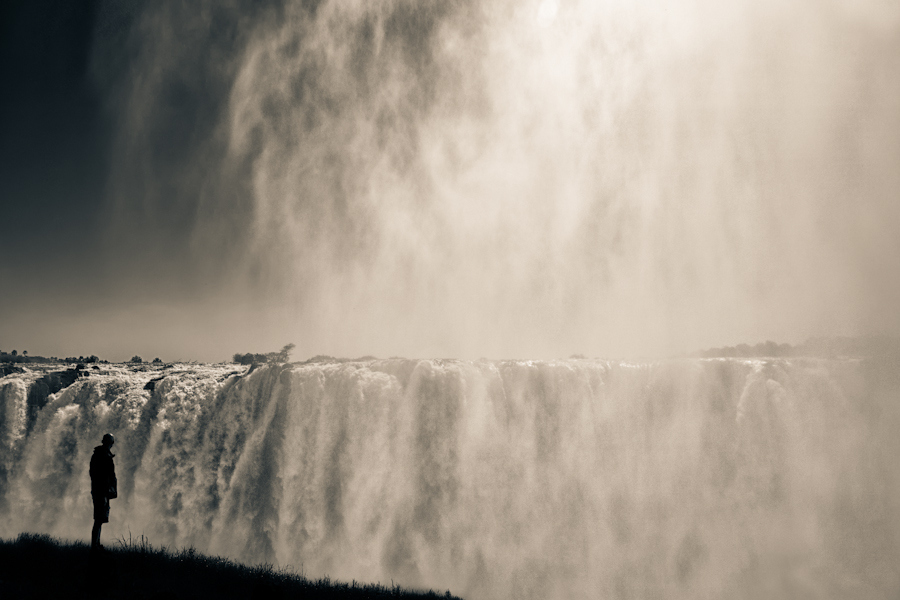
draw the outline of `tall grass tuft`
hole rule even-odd
[[[333,581],[327,576],[318,580],[311,580],[296,572],[267,563],[253,566],[243,565],[222,557],[204,555],[192,547],[179,550],[153,546],[145,536],[120,538],[104,552],[92,552],[86,543],[62,541],[43,534],[22,533],[14,540],[0,540],[0,598],[92,598],[140,600],[147,599],[215,598],[220,599],[362,599],[397,598],[406,600],[455,598],[448,591],[443,594],[428,590],[405,589],[393,584],[389,587],[378,584],[349,583]]]

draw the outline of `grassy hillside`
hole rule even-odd
[[[366,599],[397,598],[405,600],[453,598],[448,590],[444,594],[367,584],[334,582],[327,578],[316,581],[266,565],[250,567],[217,557],[206,556],[189,549],[174,552],[152,547],[143,538],[137,542],[122,541],[109,545],[104,553],[92,554],[87,544],[63,542],[45,535],[21,534],[15,541],[0,540],[0,598],[93,598],[138,600],[196,598],[239,599]]]

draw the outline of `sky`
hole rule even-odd
[[[900,5],[891,0],[682,0],[226,1],[171,2],[11,0],[0,7],[0,350],[59,356],[96,354],[106,359],[225,360],[237,352],[267,352],[296,342],[295,360],[315,355],[521,358],[666,356],[710,347],[768,340],[798,344],[810,336],[900,333]]]

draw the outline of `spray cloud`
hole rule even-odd
[[[133,34],[136,66],[122,91],[121,159],[111,186],[118,232],[148,220],[182,236],[153,235],[185,256],[182,273],[205,281],[201,295],[219,318],[247,318],[274,347],[284,342],[286,331],[315,352],[463,356],[556,356],[572,354],[650,354],[768,338],[797,342],[809,335],[899,330],[894,307],[900,293],[898,184],[900,92],[896,83],[898,10],[882,2],[641,2],[395,2],[206,3],[201,10],[164,3],[147,8]]]

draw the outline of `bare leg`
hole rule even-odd
[[[91,549],[100,549],[100,537],[102,522],[99,520],[95,520],[92,530]]]

